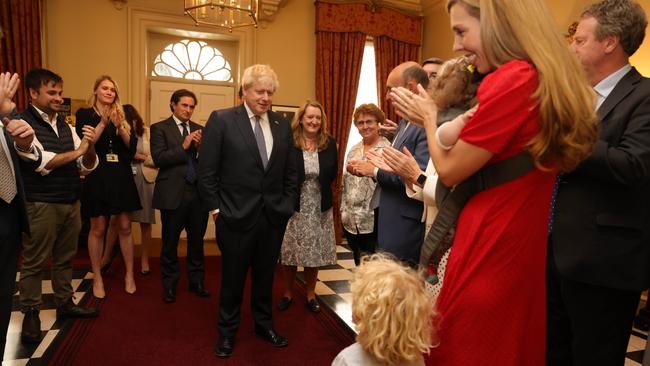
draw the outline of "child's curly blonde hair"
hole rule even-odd
[[[358,332],[357,341],[365,351],[382,363],[396,365],[416,361],[432,347],[434,306],[433,297],[425,290],[422,277],[411,268],[404,266],[382,254],[377,254],[365,258],[360,266],[356,268],[351,286],[352,296],[352,316]]]
[[[452,108],[457,108],[463,110],[467,110],[477,103],[476,95],[478,84],[475,80],[473,67],[466,56],[451,59],[443,63],[438,73],[436,78],[431,85],[430,92],[435,103],[439,110],[443,111]]]

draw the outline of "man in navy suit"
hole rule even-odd
[[[597,95],[597,111],[599,118],[599,138],[591,155],[574,172],[559,177],[556,208],[549,240],[547,271],[547,365],[623,365],[632,324],[641,291],[648,288],[650,269],[650,79],[644,78],[629,63],[629,59],[643,42],[647,22],[645,13],[638,4],[628,0],[606,0],[585,8],[582,14],[572,45]]]
[[[180,277],[180,270],[177,252],[178,240],[183,229],[187,234],[187,266],[189,291],[200,297],[208,297],[209,293],[204,287],[204,243],[203,238],[207,227],[208,213],[201,210],[197,184],[198,152],[202,139],[202,126],[190,120],[197,102],[194,92],[181,88],[173,93],[170,100],[170,108],[173,114],[169,118],[151,126],[150,139],[152,159],[159,169],[153,194],[153,207],[160,210],[162,226],[161,271],[163,290],[163,299],[165,303],[171,303],[175,301],[177,283]]]
[[[378,182],[370,204],[372,209],[376,209],[378,241],[378,249],[391,254],[397,258],[413,265],[419,262],[420,249],[424,239],[424,233],[425,227],[422,221],[423,203],[408,197],[406,193],[403,180],[396,174],[376,168],[367,161],[356,160],[348,162],[347,170],[356,175],[373,177]],[[401,152],[403,148],[407,148],[415,158],[423,172],[426,168],[429,158],[428,146],[424,129],[410,123],[403,119],[399,124],[392,146]],[[387,79],[388,92],[394,87],[405,87],[414,93],[418,92],[417,85],[421,84],[426,90],[430,78],[425,71],[415,62],[410,62],[400,64],[392,70]]]
[[[199,187],[202,203],[211,213],[215,221],[217,242],[222,254],[222,271],[218,326],[219,336],[214,353],[219,357],[227,357],[233,352],[235,335],[239,326],[242,294],[249,267],[252,279],[251,302],[256,334],[276,347],[286,347],[289,341],[275,332],[272,321],[272,287],[274,274],[287,221],[293,213],[297,196],[297,173],[295,159],[290,158],[292,140],[290,122],[270,110],[273,95],[278,86],[276,73],[268,65],[253,65],[245,70],[242,77],[242,104],[232,108],[213,112],[207,123],[200,152],[199,175]]]

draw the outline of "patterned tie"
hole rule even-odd
[[[254,133],[256,141],[264,168],[266,168],[268,161],[268,159],[264,135],[261,127],[260,120],[260,116],[255,115],[255,122]]]
[[[11,203],[17,193],[17,189],[14,175],[11,167],[9,162],[9,158],[6,153],[4,148],[0,144],[0,198],[7,203]],[[2,133],[1,129],[0,133]]]
[[[194,162],[194,148],[191,144],[190,147],[186,152],[187,156],[187,168],[185,178],[186,181],[191,184],[195,183],[196,179],[196,172]],[[188,123],[184,121],[183,126],[183,138],[189,135]]]
[[[555,213],[557,205],[557,197],[561,175],[558,174],[556,177],[553,189],[552,195],[550,212],[549,216],[548,233],[549,237],[552,233],[552,230],[553,226]]]

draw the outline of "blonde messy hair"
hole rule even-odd
[[[383,364],[396,365],[415,361],[432,348],[434,306],[434,299],[424,288],[423,279],[411,268],[404,266],[382,254],[376,254],[363,260],[361,266],[356,268],[351,286],[352,296],[352,316],[358,332],[357,341],[366,352]]]
[[[525,60],[533,64],[538,73],[539,85],[532,97],[538,101],[540,116],[540,132],[528,143],[528,149],[538,167],[544,170],[554,165],[562,172],[572,171],[579,163],[590,155],[597,138],[595,106],[595,95],[588,83],[585,75],[575,56],[570,53],[560,32],[555,30],[557,26],[543,0],[447,0],[447,10],[456,5],[464,6],[470,15],[480,19],[480,25],[482,48],[490,64],[496,68],[514,59]]]
[[[435,103],[439,110],[443,111],[453,107],[465,110],[469,109],[476,104],[476,92],[478,87],[478,83],[474,81],[473,72],[467,57],[464,56],[451,59],[443,63],[436,78],[432,83],[430,92]]]

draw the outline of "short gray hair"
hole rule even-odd
[[[583,10],[580,18],[592,17],[596,19],[598,23],[596,30],[596,38],[601,39],[610,36],[618,36],[623,49],[628,56],[632,56],[638,49],[643,42],[648,21],[645,13],[641,6],[636,2],[629,0],[603,0],[603,1],[590,5]]]

